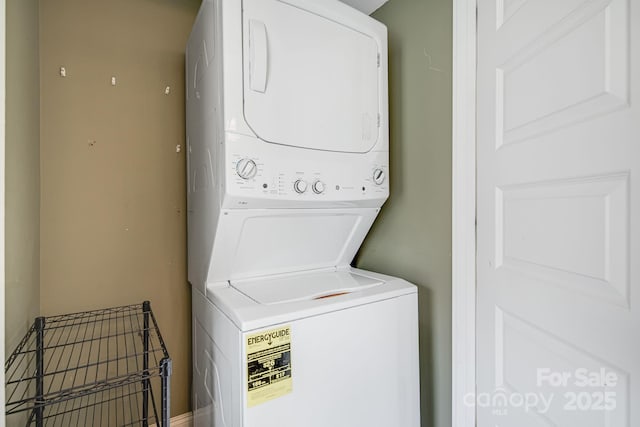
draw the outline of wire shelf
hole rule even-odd
[[[169,384],[171,372],[171,361],[149,302],[140,304],[48,317],[38,317],[5,365],[6,391],[6,414],[9,425],[44,426],[148,426],[155,423],[163,427],[169,426]]]

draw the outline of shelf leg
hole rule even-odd
[[[36,333],[37,333],[36,340],[36,405],[35,410],[36,427],[43,427],[44,399],[44,341],[45,317],[38,317],[35,319]]]
[[[171,359],[165,357],[161,361],[160,365],[162,388],[161,416],[162,420],[161,427],[170,427],[170,379],[172,372],[172,363]]]
[[[150,385],[149,376],[149,333],[150,303],[149,301],[144,301],[143,304],[143,350],[143,399],[142,403],[143,417],[143,427],[148,427],[149,423],[149,389]]]

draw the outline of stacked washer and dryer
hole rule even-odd
[[[350,264],[389,193],[388,156],[387,42],[385,26],[337,0],[204,0],[186,49],[188,178],[188,272],[193,294],[193,401],[195,426],[207,427],[419,427],[419,400],[417,287],[401,279],[352,268]]]

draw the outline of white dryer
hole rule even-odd
[[[349,265],[388,195],[388,124],[386,27],[337,0],[203,0],[186,52],[188,177],[188,248],[189,280],[193,287],[193,401],[196,426],[217,427],[418,427],[419,420],[417,293],[415,286],[399,279],[354,269]]]

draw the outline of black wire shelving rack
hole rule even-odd
[[[169,418],[171,361],[149,302],[140,304],[48,317],[38,317],[18,346],[5,363],[7,425],[23,426],[103,426],[108,427],[147,426],[169,427]]]

